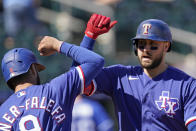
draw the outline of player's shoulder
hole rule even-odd
[[[128,70],[137,71],[141,71],[142,70],[141,66],[137,66],[129,65],[115,64],[117,65],[112,65],[104,68],[116,69],[123,70]]]
[[[178,78],[184,80],[194,80],[196,79],[183,71],[175,67],[171,66],[169,66],[167,70],[168,74],[170,74],[174,76],[176,78]]]
[[[52,80],[61,81],[63,80],[64,82],[66,77],[66,79],[71,77],[72,78],[76,76],[78,76],[78,74],[83,72],[81,67],[79,66],[75,67],[70,68],[70,70],[67,70],[69,71],[63,73],[52,79]]]
[[[3,112],[9,110],[10,107],[16,104],[17,104],[18,100],[17,102],[17,98],[16,94],[13,94],[6,99],[8,100],[6,100],[1,104],[0,109],[0,114],[3,113],[5,113]]]
[[[108,72],[110,72],[108,73],[113,75],[111,76],[119,76],[117,77],[121,76],[130,75],[135,75],[142,74],[143,70],[141,66],[135,66],[129,65],[127,66],[125,65],[118,64],[116,65],[109,66],[103,69],[103,71]]]

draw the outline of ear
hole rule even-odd
[[[168,51],[170,46],[170,42],[165,42],[164,45],[164,51],[167,52]]]

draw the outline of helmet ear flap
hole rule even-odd
[[[136,56],[138,55],[137,52],[137,39],[133,40],[132,39],[132,43],[134,44],[132,44],[134,52]]]
[[[134,45],[134,52],[136,56],[138,55],[137,53],[137,49],[136,46],[138,45]]]

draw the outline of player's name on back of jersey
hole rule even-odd
[[[4,123],[0,122],[0,129],[4,129],[11,130],[12,125],[18,117],[20,117],[21,114],[23,114],[23,112],[30,110],[43,110],[44,113],[45,111],[49,113],[49,115],[52,115],[52,118],[56,120],[57,123],[61,123],[65,118],[66,117],[64,112],[62,111],[62,107],[58,105],[55,105],[56,102],[54,100],[50,99],[49,98],[48,102],[46,97],[42,97],[41,99],[38,97],[33,97],[31,98],[30,98],[25,101],[25,105],[21,105],[17,106],[16,105],[12,105],[6,113],[4,113],[2,117],[7,123]],[[33,117],[37,117],[39,116],[28,115],[26,116]],[[22,121],[21,119],[20,122]],[[23,116],[22,118],[24,118]]]

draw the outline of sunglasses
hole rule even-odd
[[[144,50],[145,48],[145,46],[141,45],[140,44],[137,48],[141,50]],[[158,47],[152,46],[151,45],[150,50],[158,50]]]
[[[144,50],[146,48],[147,42],[146,40],[138,40],[138,41],[136,45],[137,48],[141,50]],[[159,46],[158,48],[158,44],[153,41],[151,41],[150,46],[150,50],[158,50]]]

